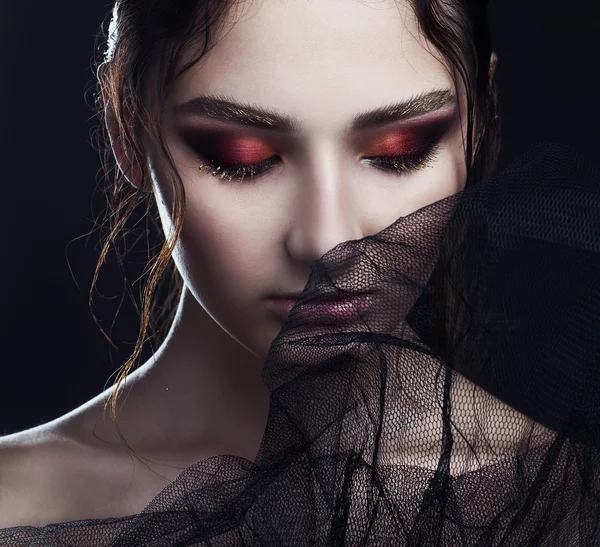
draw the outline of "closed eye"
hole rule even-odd
[[[439,144],[434,143],[418,153],[414,154],[408,154],[397,156],[377,156],[364,158],[367,162],[381,169],[395,171],[399,174],[403,174],[430,166],[440,149]]]
[[[276,154],[260,162],[249,164],[233,164],[220,161],[202,154],[199,169],[207,171],[221,179],[226,179],[230,182],[234,180],[240,182],[246,178],[253,179],[258,178],[270,170],[282,161]],[[436,156],[440,148],[439,144],[433,143],[418,153],[395,156],[373,156],[362,158],[367,163],[381,170],[390,172],[396,175],[402,175],[429,166]]]

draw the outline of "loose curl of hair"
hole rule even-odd
[[[91,313],[102,332],[114,347],[112,340],[99,324],[92,310],[92,298],[100,270],[112,248],[121,263],[123,256],[119,248],[119,238],[127,234],[126,225],[138,207],[145,205],[145,215],[162,232],[153,194],[146,189],[150,184],[143,144],[144,135],[150,139],[164,158],[168,176],[172,178],[173,196],[171,214],[173,228],[169,238],[163,236],[158,254],[149,261],[141,301],[139,334],[133,352],[121,367],[115,382],[116,388],[105,403],[120,437],[129,452],[136,454],[116,425],[116,404],[121,385],[138,361],[145,344],[152,338],[147,332],[167,333],[183,289],[183,281],[171,258],[182,228],[186,201],[182,182],[164,138],[162,120],[169,89],[177,78],[199,61],[211,47],[211,40],[242,4],[242,0],[117,0],[112,10],[107,36],[102,29],[97,37],[107,45],[92,62],[95,73],[95,106],[99,120],[97,135],[103,163],[105,187],[108,209],[104,221],[107,232],[93,277],[89,300]],[[487,18],[487,2],[483,0],[408,0],[416,16],[420,31],[437,49],[443,57],[440,61],[448,63],[466,89],[467,132],[466,136],[467,186],[488,176],[495,166],[499,154],[500,132],[495,81],[488,76],[492,51]],[[111,145],[105,114],[107,107],[111,109],[122,146],[127,152],[130,166],[141,166],[142,182],[134,187],[118,166]],[[155,302],[158,283],[170,273],[169,292],[163,307],[159,308]],[[196,56],[182,65],[184,52],[195,52]]]

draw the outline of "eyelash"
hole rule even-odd
[[[432,161],[436,156],[441,147],[436,143],[432,143],[419,153],[396,156],[377,156],[364,158],[371,165],[385,171],[395,171],[398,176],[406,173],[431,166]],[[218,162],[213,158],[204,155],[198,169],[210,171],[213,176],[220,175],[221,180],[225,178],[230,182],[234,179],[241,182],[246,177],[254,179],[269,171],[271,167],[280,162],[273,156],[259,163],[244,165],[232,165]]]

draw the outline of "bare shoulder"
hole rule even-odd
[[[138,433],[137,440],[148,441],[146,445],[134,444],[136,452],[145,457],[145,463],[134,459],[124,448],[109,419],[104,419],[103,408],[105,392],[76,409],[53,421],[16,434],[0,437],[0,528],[23,526],[42,526],[79,520],[115,518],[130,516],[139,512],[186,467],[199,460],[214,455],[214,450],[201,444],[182,450],[182,444],[170,439],[169,444],[163,441],[162,431],[157,432],[150,428],[139,434],[139,423],[134,419],[127,422],[125,436],[129,441],[133,433]]]
[[[68,443],[50,430],[42,426],[0,438],[0,528],[26,525],[39,526],[45,524],[42,514],[49,512],[42,507],[56,507],[57,500],[56,496],[50,497],[53,486],[56,486],[57,469],[56,465],[68,451]]]
[[[134,475],[131,462],[127,459],[93,449],[63,431],[52,422],[20,433],[0,438],[0,528],[23,526],[37,526],[79,520],[123,516],[127,516],[129,510],[142,509],[131,505],[131,500],[127,495],[131,486],[130,478]]]
[[[80,427],[80,421],[73,419],[63,419],[12,435],[0,437],[0,529],[19,526],[36,526],[90,519],[100,519],[129,516],[140,512],[156,494],[177,476],[178,470],[160,467],[158,476],[149,472],[121,450],[98,448],[103,445],[92,445],[83,434],[75,433]]]

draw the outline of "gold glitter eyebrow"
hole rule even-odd
[[[204,95],[193,98],[175,107],[175,114],[179,116],[191,116],[206,117],[226,122],[289,134],[298,132],[300,125],[298,120],[275,110],[252,104],[236,101],[231,96],[219,95]],[[356,132],[386,124],[392,122],[406,120],[436,111],[452,107],[456,104],[456,97],[453,91],[449,89],[438,89],[423,93],[398,103],[389,104],[369,111],[361,112],[355,116],[347,128],[346,133]]]

